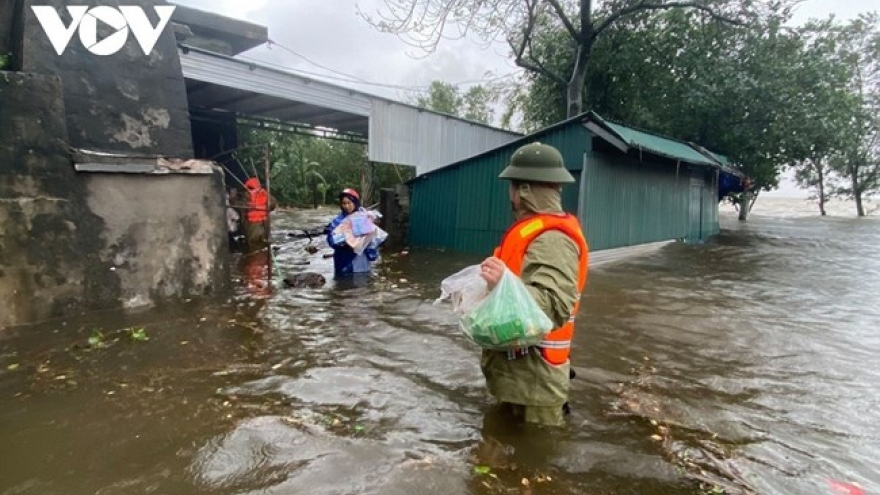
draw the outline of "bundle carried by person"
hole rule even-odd
[[[378,212],[361,208],[347,216],[333,231],[333,240],[338,244],[344,242],[350,246],[356,254],[360,255],[369,247],[375,248],[384,242],[389,234],[375,224],[383,216]]]
[[[537,345],[553,329],[553,324],[531,295],[522,281],[507,268],[496,286],[490,291],[486,282],[480,275],[480,265],[472,265],[448,277],[441,282],[441,295],[437,302],[450,298],[454,312],[459,314],[460,329],[471,340],[482,348],[503,351]]]

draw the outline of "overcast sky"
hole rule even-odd
[[[313,73],[330,82],[395,99],[403,99],[413,91],[421,90],[435,78],[467,87],[486,78],[488,72],[497,77],[517,72],[503,45],[486,46],[475,40],[442,40],[435,53],[427,56],[406,44],[394,35],[379,32],[357,14],[357,7],[371,14],[384,6],[383,0],[168,0],[174,3],[254,22],[268,27],[269,39],[299,55],[295,55],[279,47],[259,47],[245,53],[243,57],[294,70]],[[825,17],[833,13],[840,19],[847,19],[870,10],[880,10],[880,0],[807,0],[798,7],[795,22],[800,23],[810,18]],[[797,194],[797,189],[786,183],[778,194]],[[368,83],[352,82],[356,78]]]

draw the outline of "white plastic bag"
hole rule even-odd
[[[441,295],[435,303],[436,304],[446,299],[450,299],[452,304],[453,310],[461,316],[473,310],[488,294],[488,286],[486,282],[480,275],[481,270],[480,265],[472,265],[448,277],[441,282]]]
[[[486,282],[480,275],[480,265],[475,265],[466,268],[444,280],[441,284],[441,300],[448,298],[452,299],[453,310],[461,315],[459,321],[462,332],[482,348],[497,350],[507,350],[537,345],[553,328],[553,324],[528,291],[522,281],[507,268],[496,286],[489,292]]]

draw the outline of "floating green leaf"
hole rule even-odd
[[[149,338],[146,332],[145,328],[142,327],[138,328],[132,328],[128,329],[129,336],[133,340],[141,342],[149,341]]]
[[[105,337],[100,330],[95,329],[92,333],[88,340],[89,345],[93,347],[100,347],[104,345]]]
[[[491,471],[490,467],[478,465],[474,467],[474,470],[476,474],[485,475],[490,475]]]

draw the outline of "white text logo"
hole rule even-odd
[[[85,6],[66,6],[72,20],[69,26],[65,26],[55,8],[50,6],[33,6],[32,9],[57,54],[62,55],[72,39],[74,32],[78,30],[80,39],[84,47],[94,55],[105,56],[114,54],[123,48],[128,39],[130,30],[146,56],[150,54],[174,12],[176,6],[158,6],[154,8],[159,18],[158,24],[154,27],[141,7],[135,6],[121,6],[117,8],[106,6],[89,7]],[[98,40],[98,20],[116,31],[102,40]]]

